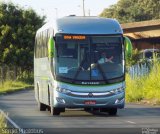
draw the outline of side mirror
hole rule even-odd
[[[132,44],[129,38],[128,37],[124,37],[124,41],[125,49],[125,55],[126,59],[129,58],[133,57],[132,56],[132,48],[133,50]]]
[[[48,56],[49,58],[53,58],[54,56],[54,41],[53,37],[50,37],[48,43]]]

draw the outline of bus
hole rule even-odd
[[[36,33],[35,41],[34,58],[34,81],[35,97],[38,103],[39,110],[44,111],[48,109],[52,115],[60,115],[61,112],[65,112],[65,108],[82,108],[85,110],[98,110],[101,112],[106,112],[110,115],[116,115],[119,108],[124,108],[125,104],[125,56],[124,52],[125,50],[125,46],[130,40],[124,37],[123,36],[123,32],[121,27],[119,23],[114,19],[105,18],[97,17],[89,17],[67,16],[47,23],[40,28]]]

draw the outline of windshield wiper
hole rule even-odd
[[[87,57],[86,56],[84,60],[82,60],[82,63],[81,61],[80,65],[73,79],[72,83],[74,83],[81,70],[82,67]],[[108,82],[107,77],[106,77],[104,72],[101,66],[96,62],[95,64],[97,64],[98,69],[99,69],[104,81],[106,81],[107,84]],[[90,67],[90,72],[91,70],[91,65]]]
[[[104,81],[108,81],[107,80],[107,79],[104,72],[102,68],[98,62],[98,56],[97,55],[98,51],[94,51],[94,61],[98,68],[99,69]],[[108,83],[109,82],[107,82],[107,83]]]
[[[73,79],[72,83],[76,82],[75,81],[75,80],[79,74],[84,63],[87,57],[85,57],[85,59],[81,61],[81,62],[77,71]]]
[[[115,83],[119,82],[124,81],[125,77],[124,73],[122,76],[116,78],[108,79],[108,83]]]
[[[99,69],[104,81],[106,81],[107,84],[108,82],[108,81],[105,75],[103,70],[100,65],[100,64],[97,63],[97,66]]]

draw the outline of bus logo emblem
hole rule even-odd
[[[93,94],[91,93],[88,94],[89,97],[93,97]]]

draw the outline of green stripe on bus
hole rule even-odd
[[[109,84],[97,85],[99,84],[95,85],[91,85],[79,84],[75,84],[64,82],[59,81],[55,80],[55,81],[65,84],[71,85],[75,85],[81,87],[88,87],[95,86],[99,87],[110,86],[117,84],[119,84],[123,82],[124,82],[126,81],[118,82],[113,84]],[[45,77],[41,77],[42,80],[49,80],[49,78]]]
[[[65,82],[58,81],[56,80],[58,82],[70,85],[75,85],[81,87],[89,87],[93,86],[91,87],[95,86],[99,87],[110,86],[124,82],[126,81],[118,82],[113,84],[109,84],[99,85],[85,85],[77,84],[73,84]]]
[[[126,53],[125,53],[127,58],[132,57],[132,51],[133,49],[132,44],[129,38],[128,37],[124,37],[125,39],[125,48],[126,46],[125,50],[126,48]]]
[[[52,37],[51,37],[48,42],[48,55],[50,58],[54,57],[54,41]]]
[[[45,77],[41,77],[42,80],[49,80],[49,78]]]

